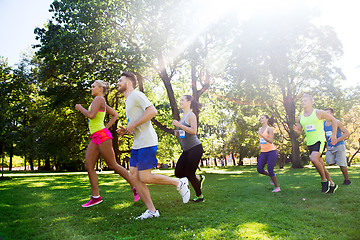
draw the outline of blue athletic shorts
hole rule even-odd
[[[157,162],[156,154],[157,150],[157,146],[151,146],[153,147],[149,147],[137,149],[132,149],[131,153],[130,162],[130,166],[133,167],[137,167],[139,171],[144,170],[151,169],[157,166],[158,160]]]

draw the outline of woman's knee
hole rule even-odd
[[[113,161],[106,161],[106,163],[110,169],[114,169],[120,166],[115,160],[111,160]]]
[[[263,168],[259,167],[257,167],[257,169],[258,173],[263,174],[265,173],[265,170]]]
[[[274,170],[272,169],[268,169],[269,176],[271,177],[275,176]]]
[[[85,170],[89,171],[93,170],[95,166],[91,163],[87,161],[85,161],[84,166]]]

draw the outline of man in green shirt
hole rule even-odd
[[[302,99],[301,103],[304,110],[302,114],[297,118],[296,123],[294,127],[294,131],[299,134],[301,134],[302,128],[305,132],[306,136],[306,141],[308,148],[310,152],[310,159],[316,168],[320,175],[322,182],[321,181],[322,189],[322,193],[334,193],[338,187],[332,180],[321,156],[325,146],[326,142],[325,132],[323,126],[323,121],[324,119],[332,123],[333,130],[330,139],[331,142],[335,142],[336,138],[337,122],[335,118],[323,110],[313,109],[313,99],[309,94],[305,94]]]

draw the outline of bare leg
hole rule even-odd
[[[273,182],[275,186],[275,187],[279,187],[276,175],[274,176],[272,176],[271,179]]]
[[[331,178],[328,171],[325,167],[325,165],[323,160],[321,157],[321,153],[313,151],[310,156],[310,159],[312,163],[313,163],[317,170],[320,175],[322,181],[326,181],[327,180],[329,181],[331,185],[334,185],[334,183]]]
[[[341,166],[340,167],[340,168],[344,177],[344,180],[349,180],[348,172],[347,167]]]
[[[117,163],[115,159],[115,154],[112,145],[112,141],[113,140],[109,139],[100,144],[99,147],[100,152],[104,159],[107,165],[126,180],[130,185],[133,189],[134,185],[133,181],[128,171],[123,167]]]
[[[148,189],[147,185],[140,180],[139,175],[138,168],[136,167],[130,167],[130,173],[131,177],[133,180],[137,191],[140,196],[140,197],[150,211],[155,212],[156,210],[152,201],[149,189]]]
[[[171,178],[167,176],[159,174],[153,174],[151,173],[151,169],[147,169],[147,170],[138,171],[139,173],[139,177],[141,181],[142,182],[146,184],[151,184],[168,185],[172,185],[176,187],[178,186],[179,182],[179,180]]]
[[[100,154],[98,146],[97,147],[94,143],[90,142],[87,148],[85,158],[85,169],[87,170],[89,179],[91,186],[92,192],[92,196],[99,196],[98,176],[94,168],[97,160],[99,158]]]

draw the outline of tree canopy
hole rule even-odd
[[[230,11],[204,24],[201,18],[202,8],[192,0],[140,1],[102,0],[56,0],[49,6],[53,18],[41,28],[36,28],[34,32],[40,43],[35,46],[37,55],[24,59],[16,68],[9,66],[4,58],[0,59],[2,96],[8,96],[1,100],[2,113],[0,135],[2,153],[21,155],[31,167],[36,159],[44,169],[82,170],[83,157],[88,141],[87,120],[74,111],[74,104],[80,103],[87,107],[91,101],[89,87],[97,78],[112,83],[112,89],[106,96],[106,101],[120,113],[120,118],[110,130],[114,136],[113,146],[119,163],[127,164],[133,136],[117,139],[116,126],[126,125],[124,99],[117,91],[116,83],[122,71],[131,71],[137,73],[139,90],[145,92],[159,113],[153,120],[159,139],[158,159],[162,162],[175,162],[180,153],[180,148],[173,134],[172,119],[179,119],[181,113],[177,103],[182,94],[191,94],[203,105],[199,118],[199,136],[206,152],[204,158],[213,159],[232,154],[240,158],[258,156],[258,139],[256,132],[259,126],[258,120],[261,114],[275,115],[277,122],[275,128],[275,144],[282,154],[290,157],[293,167],[303,167],[302,156],[304,148],[303,138],[297,139],[292,127],[300,110],[299,100],[303,93],[311,93],[316,101],[316,108],[333,107],[338,118],[343,119],[352,132],[350,147],[356,148],[358,129],[354,117],[359,107],[358,91],[341,87],[340,83],[345,77],[336,63],[342,55],[342,45],[333,28],[315,25],[313,20],[317,12],[301,2],[273,14],[259,8],[247,21],[240,21],[236,11]]]

